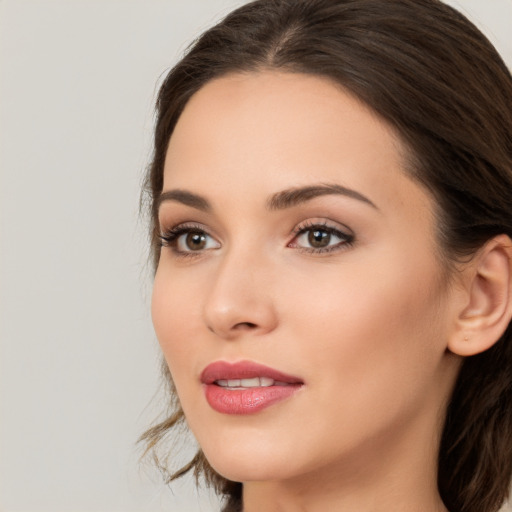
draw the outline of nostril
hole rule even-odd
[[[257,325],[253,323],[249,322],[242,322],[237,324],[233,327],[236,329],[245,330],[251,330],[257,327]]]
[[[231,329],[231,330],[236,331],[248,331],[252,330],[257,329],[258,325],[254,323],[250,322],[242,322],[235,324]],[[211,326],[207,326],[208,330],[213,333],[217,333],[217,331]]]

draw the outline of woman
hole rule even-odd
[[[242,6],[201,37],[165,79],[158,96],[154,157],[147,179],[152,219],[152,245],[156,270],[152,310],[154,326],[166,361],[165,374],[175,407],[169,417],[143,435],[149,449],[156,449],[167,433],[187,422],[202,449],[190,464],[170,476],[171,480],[192,469],[226,498],[226,511],[342,510],[489,512],[498,510],[507,496],[512,469],[512,344],[510,339],[512,227],[512,78],[494,48],[466,18],[437,0],[261,0]]]

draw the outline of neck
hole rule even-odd
[[[430,512],[448,512],[435,488],[425,488],[425,486],[410,486],[406,491],[395,485],[390,478],[388,482],[382,481],[377,485],[358,485],[354,482],[348,485],[340,484],[328,487],[323,481],[321,485],[314,485],[318,482],[309,482],[309,486],[300,488],[282,483],[253,483],[244,485],[243,500],[243,512],[257,512],[263,510],[267,512],[324,512],[328,510],[335,510],[339,512],[397,512],[409,512],[413,511]]]

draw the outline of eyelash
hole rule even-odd
[[[330,225],[326,222],[321,223],[309,221],[304,224],[297,227],[294,231],[294,238],[288,245],[288,247],[294,247],[303,252],[311,254],[327,254],[329,253],[347,249],[353,246],[355,239],[354,235],[340,230],[340,229]],[[333,245],[322,248],[304,247],[293,245],[295,240],[302,235],[314,231],[322,231],[339,238],[341,241]]]
[[[353,234],[344,232],[339,229],[329,225],[327,222],[322,223],[316,222],[307,222],[306,224],[300,225],[293,230],[293,240],[287,244],[287,247],[295,248],[300,251],[311,254],[325,254],[346,249],[350,247],[354,244],[355,238]],[[187,234],[195,233],[209,237],[212,237],[203,226],[195,224],[183,224],[170,228],[159,235],[161,247],[169,247],[177,257],[183,258],[192,257],[197,257],[204,253],[208,249],[195,251],[183,251],[178,249],[177,245],[181,236]],[[323,248],[303,247],[297,245],[295,241],[301,236],[314,230],[324,232],[339,238],[341,241],[335,244]]]
[[[177,248],[177,245],[180,237],[185,234],[194,233],[210,236],[205,229],[201,225],[191,224],[181,224],[165,231],[159,235],[161,247],[169,247],[176,256],[185,258],[188,257],[196,257],[202,252],[198,251],[182,251]]]

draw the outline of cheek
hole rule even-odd
[[[200,309],[194,306],[198,303],[197,292],[189,281],[183,283],[176,275],[172,275],[164,266],[160,266],[157,271],[154,282],[151,309],[153,325],[159,344],[178,388],[179,382],[179,372],[187,369],[190,376],[190,362],[197,353],[198,331],[200,324]]]
[[[391,259],[392,264],[386,265],[386,259],[380,259],[380,264],[350,265],[336,269],[323,276],[319,275],[309,283],[307,294],[289,285],[289,318],[295,318],[293,338],[300,339],[301,359],[308,373],[315,375],[322,369],[319,383],[325,391],[326,404],[333,394],[327,390],[343,389],[344,399],[369,405],[372,401],[378,408],[380,398],[387,394],[398,397],[421,392],[420,388],[428,385],[444,352],[442,319],[440,314],[442,289],[433,278],[438,270],[433,261],[425,261],[420,264],[394,255]]]
[[[334,337],[342,340],[352,333],[372,331],[377,335],[386,331],[399,333],[413,326],[416,330],[422,326],[424,318],[433,317],[438,310],[441,290],[435,281],[437,270],[431,261],[409,263],[406,258],[402,259],[390,257],[391,261],[387,264],[386,260],[366,261],[359,257],[357,262],[352,261],[312,272],[299,272],[297,276],[290,275],[287,283],[280,288],[280,301],[281,307],[289,317],[311,327],[328,338]]]

